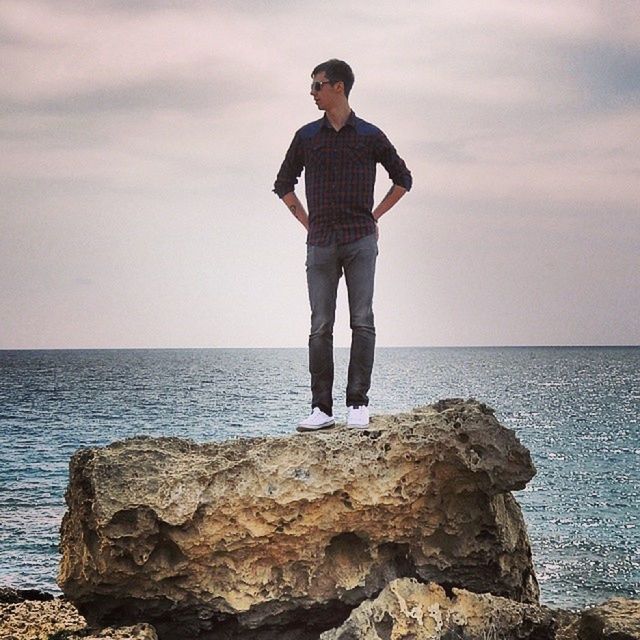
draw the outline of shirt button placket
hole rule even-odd
[[[337,239],[337,218],[338,214],[337,210],[338,200],[336,192],[337,186],[337,180],[338,168],[337,157],[338,153],[337,150],[338,132],[334,132],[332,135],[331,154],[331,208],[331,215],[330,222],[333,233],[333,237]]]

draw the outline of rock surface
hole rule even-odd
[[[71,632],[80,630],[86,627],[86,623],[84,619],[72,604],[61,599],[52,599],[47,601],[42,600],[34,601],[24,600],[0,605],[0,639],[5,640],[48,640],[52,635],[65,631]]]
[[[85,620],[72,604],[62,599],[51,596],[34,600],[22,600],[21,595],[34,596],[34,592],[24,591],[20,592],[10,589],[1,589],[0,596],[4,596],[12,590],[16,595],[11,602],[0,603],[0,640],[86,640],[102,639],[119,640],[157,640],[157,634],[151,625],[143,624],[122,628],[110,628],[94,631],[87,628]]]
[[[91,632],[86,632],[78,634],[65,635],[63,640],[159,640],[154,628],[150,624],[142,623],[133,626],[114,628],[107,628]],[[55,640],[50,637],[49,640]]]
[[[409,638],[413,640],[431,640],[455,638],[459,640],[485,640],[494,639],[509,640],[553,638],[556,626],[552,611],[541,606],[526,604],[487,594],[479,594],[456,588],[452,589],[452,596],[448,597],[444,589],[435,583],[424,584],[408,578],[391,581],[376,599],[366,601],[357,607],[341,627],[321,634],[321,640],[399,640]]]
[[[618,598],[607,601],[603,604],[583,612],[578,627],[578,640],[640,640],[640,601]]]
[[[528,451],[496,420],[491,409],[476,401],[447,400],[404,414],[374,417],[368,430],[339,428],[317,433],[276,438],[243,439],[200,445],[185,440],[139,438],[78,452],[71,460],[66,514],[62,525],[60,587],[90,621],[99,624],[151,622],[161,637],[254,638],[289,637],[303,639],[340,624],[357,604],[379,593],[393,578],[408,577],[504,596],[523,602],[537,602],[538,592],[527,534],[520,510],[510,491],[522,489],[535,473]]]

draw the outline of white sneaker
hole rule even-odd
[[[364,428],[369,425],[369,411],[367,406],[362,405],[360,406],[349,406],[348,408],[347,427]]]
[[[318,407],[314,407],[310,416],[298,424],[297,431],[313,431],[327,428],[335,425],[335,421],[333,417],[326,414]]]

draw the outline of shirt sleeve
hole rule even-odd
[[[393,183],[404,188],[408,191],[411,189],[413,181],[412,176],[404,161],[398,154],[395,148],[384,134],[380,131],[376,141],[375,149],[376,161],[381,163],[387,171]]]
[[[288,193],[292,192],[304,167],[304,155],[299,133],[296,133],[283,161],[274,184],[273,192],[281,198]]]

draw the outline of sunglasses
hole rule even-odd
[[[311,91],[316,92],[320,92],[324,84],[331,84],[331,81],[327,80],[328,81],[316,81],[311,83]]]

